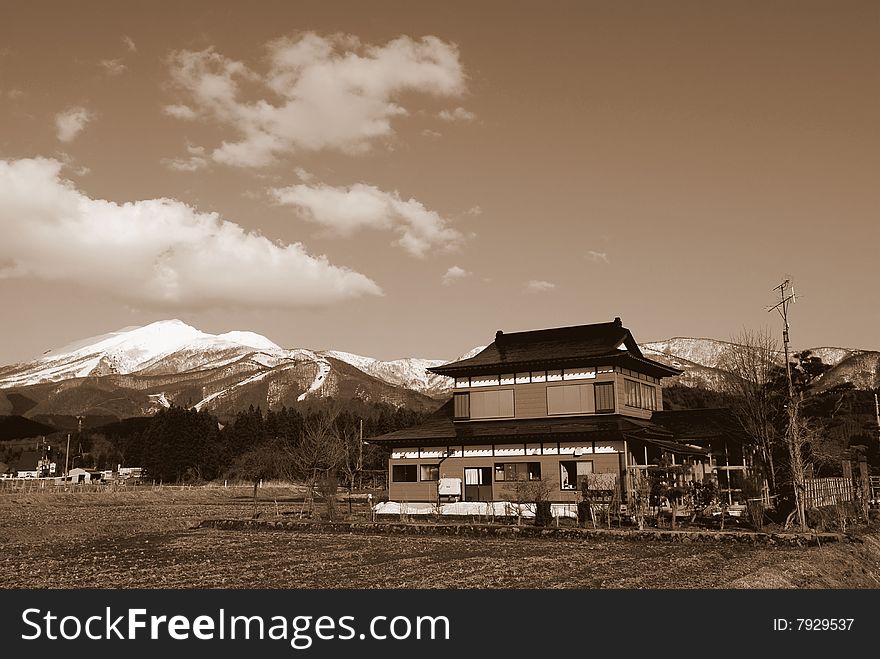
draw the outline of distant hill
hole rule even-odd
[[[35,437],[47,435],[56,432],[56,428],[52,426],[42,423],[17,415],[0,416],[0,441]]]
[[[855,351],[843,358],[819,379],[816,386],[819,390],[824,391],[845,384],[852,384],[856,389],[865,390],[875,390],[880,388],[880,352],[870,351]]]
[[[665,341],[651,342],[640,345],[645,356],[683,370],[682,376],[666,380],[667,384],[681,384],[687,386],[695,386],[718,391],[725,375],[725,364],[729,362],[731,353],[740,347],[733,343],[703,338],[676,337]],[[817,357],[831,369],[816,379],[812,386],[817,391],[824,391],[845,384],[851,384],[855,389],[870,390],[880,388],[880,352],[847,348],[825,346],[806,350],[792,349],[792,360],[795,352],[808,352],[810,356]],[[778,363],[782,364],[785,358],[780,350],[777,354]]]

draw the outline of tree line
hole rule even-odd
[[[223,422],[210,412],[175,406],[162,410],[151,418],[126,420],[87,432],[77,439],[84,464],[98,468],[113,468],[118,464],[143,467],[149,479],[169,483],[199,482],[227,478],[255,481],[265,479],[311,480],[329,474],[353,484],[364,473],[386,469],[388,453],[380,447],[361,443],[361,434],[366,438],[417,425],[425,419],[427,412],[395,407],[384,403],[368,403],[354,400],[345,404],[332,399],[308,408],[286,408],[265,411],[251,406]]]

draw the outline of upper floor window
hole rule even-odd
[[[454,403],[454,419],[466,419],[470,418],[470,393],[455,393],[453,397]]]
[[[624,381],[626,405],[631,407],[642,408],[640,383],[632,380],[626,379]]]
[[[606,383],[596,383],[594,387],[595,393],[595,409],[597,413],[607,413],[615,411],[614,394],[614,386],[611,381]]]
[[[454,419],[458,420],[473,419],[505,418],[514,416],[514,394],[513,389],[502,389],[498,390],[459,392],[454,394]]]
[[[498,390],[475,392],[471,392],[470,397],[470,419],[514,417],[514,394],[513,389]]]
[[[593,411],[593,399],[592,384],[568,384],[568,385],[547,386],[547,409],[549,415],[560,414],[570,414],[589,413]]]
[[[641,409],[656,410],[657,406],[656,388],[651,385],[627,379],[624,380],[625,392],[625,403],[627,406]]]
[[[500,384],[498,375],[485,375],[481,376],[472,376],[470,379],[471,383],[471,387],[496,386]]]
[[[645,384],[641,384],[641,396],[644,408],[650,410],[658,410],[657,402],[656,387]]]

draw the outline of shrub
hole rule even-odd
[[[548,501],[540,501],[535,504],[536,507],[534,525],[540,527],[547,526],[552,523],[551,503]]]

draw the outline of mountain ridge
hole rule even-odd
[[[335,350],[316,351],[305,348],[284,348],[258,333],[236,330],[219,334],[207,334],[175,318],[82,339],[46,353],[36,360],[0,367],[0,414],[27,410],[27,415],[79,414],[82,408],[99,414],[138,416],[175,404],[217,411],[253,404],[274,407],[337,394],[418,407],[434,407],[452,391],[451,381],[428,370],[447,361],[415,357],[386,360]],[[645,356],[684,371],[666,383],[719,390],[727,374],[724,364],[737,343],[717,339],[682,336],[639,344]],[[863,388],[876,388],[880,382],[880,352],[830,346],[808,349],[830,367],[816,382],[819,389],[849,384]],[[475,347],[457,359],[465,359],[481,351],[485,346]]]

